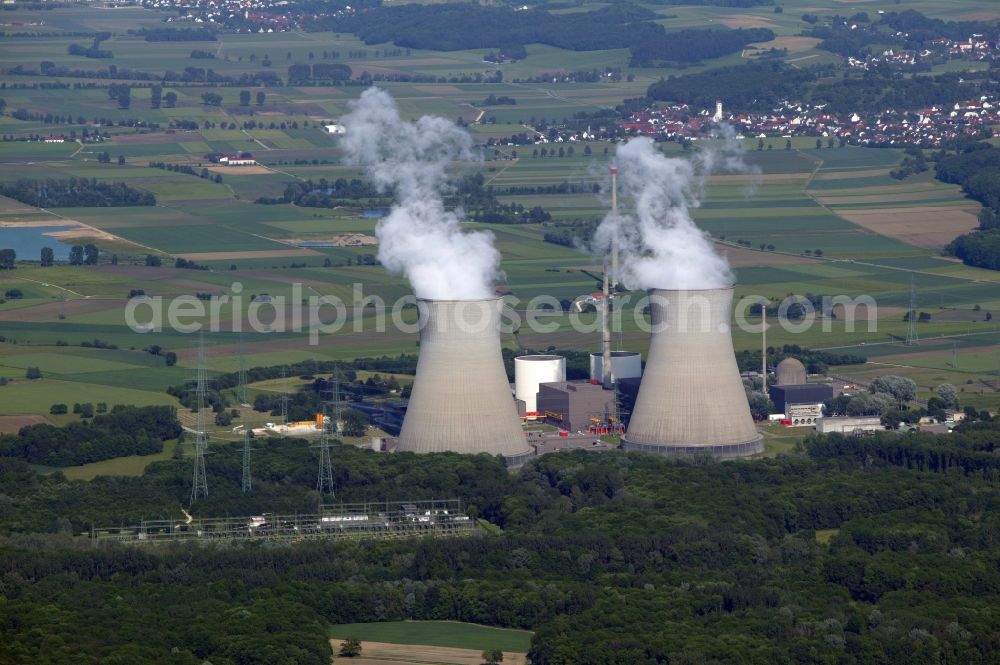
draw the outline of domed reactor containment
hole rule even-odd
[[[502,360],[499,326],[501,299],[492,298],[483,300],[418,300],[421,324],[419,357],[411,395],[396,450],[423,453],[451,451],[468,454],[485,453],[503,456],[508,465],[522,464],[534,451],[526,442]]]
[[[754,425],[733,350],[730,325],[733,292],[731,288],[680,291],[656,289],[650,293],[653,330],[647,363],[627,431],[622,441],[622,449],[653,452],[680,457],[739,457],[752,455],[763,451],[763,440]]]

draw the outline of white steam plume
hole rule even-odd
[[[442,194],[447,184],[446,167],[454,160],[474,159],[471,137],[465,130],[445,118],[425,116],[414,122],[402,121],[394,99],[387,93],[375,87],[365,91],[342,120],[347,132],[341,142],[349,162],[364,166],[375,184],[383,191],[394,189],[397,202],[375,228],[379,243],[378,258],[390,273],[404,273],[419,298],[445,300],[469,300],[493,297],[500,259],[492,233],[463,231],[459,214],[445,209]]]
[[[704,148],[692,160],[666,157],[649,138],[639,136],[616,150],[619,189],[624,198],[634,203],[634,214],[608,214],[596,230],[591,248],[596,253],[607,255],[616,247],[619,253],[619,281],[628,289],[700,289],[723,288],[732,284],[733,276],[726,259],[715,252],[711,238],[695,224],[690,211],[700,205],[706,176],[716,168],[731,172],[748,172],[731,130],[723,133],[725,147],[720,151]]]

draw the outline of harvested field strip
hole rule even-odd
[[[889,175],[890,169],[886,168],[867,168],[853,169],[837,168],[839,169],[829,171],[821,169],[812,179],[821,181],[851,179],[869,176],[876,176]]]
[[[920,202],[938,200],[951,200],[953,205],[963,202],[957,191],[941,190],[936,189],[922,192],[904,192],[873,194],[860,194],[838,195],[825,193],[815,199],[825,205],[843,205],[872,203],[873,204],[903,202]],[[978,204],[966,203],[965,205],[972,208],[979,208]]]
[[[942,206],[931,208],[894,208],[851,210],[839,210],[838,215],[866,229],[920,248],[939,249],[945,246],[957,236],[970,231],[979,226],[975,208],[964,206],[947,207]]]
[[[362,641],[362,656],[350,660],[357,665],[480,665],[482,661],[482,650],[418,645],[402,645],[378,642]],[[504,652],[503,664],[526,665],[526,653]],[[339,644],[346,638],[332,638],[331,642],[335,651],[339,649]]]

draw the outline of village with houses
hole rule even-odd
[[[626,135],[643,135],[666,140],[695,140],[707,136],[712,128],[723,122],[730,124],[745,138],[788,138],[804,136],[866,146],[910,146],[937,147],[960,136],[981,137],[990,136],[991,126],[1000,123],[1000,102],[993,96],[983,96],[977,99],[958,101],[949,105],[941,105],[909,111],[892,109],[872,114],[853,113],[839,114],[829,112],[824,105],[813,105],[787,100],[767,113],[726,113],[720,100],[714,110],[695,110],[685,104],[664,105],[633,113],[617,124]]]
[[[922,49],[888,48],[863,58],[847,57],[847,65],[852,68],[865,70],[886,65],[898,67],[915,67],[925,64],[928,68],[934,64],[955,59],[970,61],[989,62],[1000,58],[1000,45],[989,40],[980,34],[974,34],[964,40],[954,40],[946,38],[939,38],[928,41]],[[905,34],[897,33],[898,37],[905,38]]]

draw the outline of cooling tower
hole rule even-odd
[[[653,329],[647,362],[626,434],[622,442],[622,449],[655,452],[680,457],[700,456],[735,457],[751,455],[763,451],[762,437],[755,429],[736,361],[730,331],[730,320],[733,292],[731,288],[681,291],[655,290],[650,292]]]
[[[484,453],[504,456],[509,466],[521,463],[534,452],[526,443],[501,357],[499,322],[501,299],[493,298],[482,300],[450,301],[417,299],[420,312],[420,351],[411,396],[395,450],[422,453],[450,451],[469,454]]]

